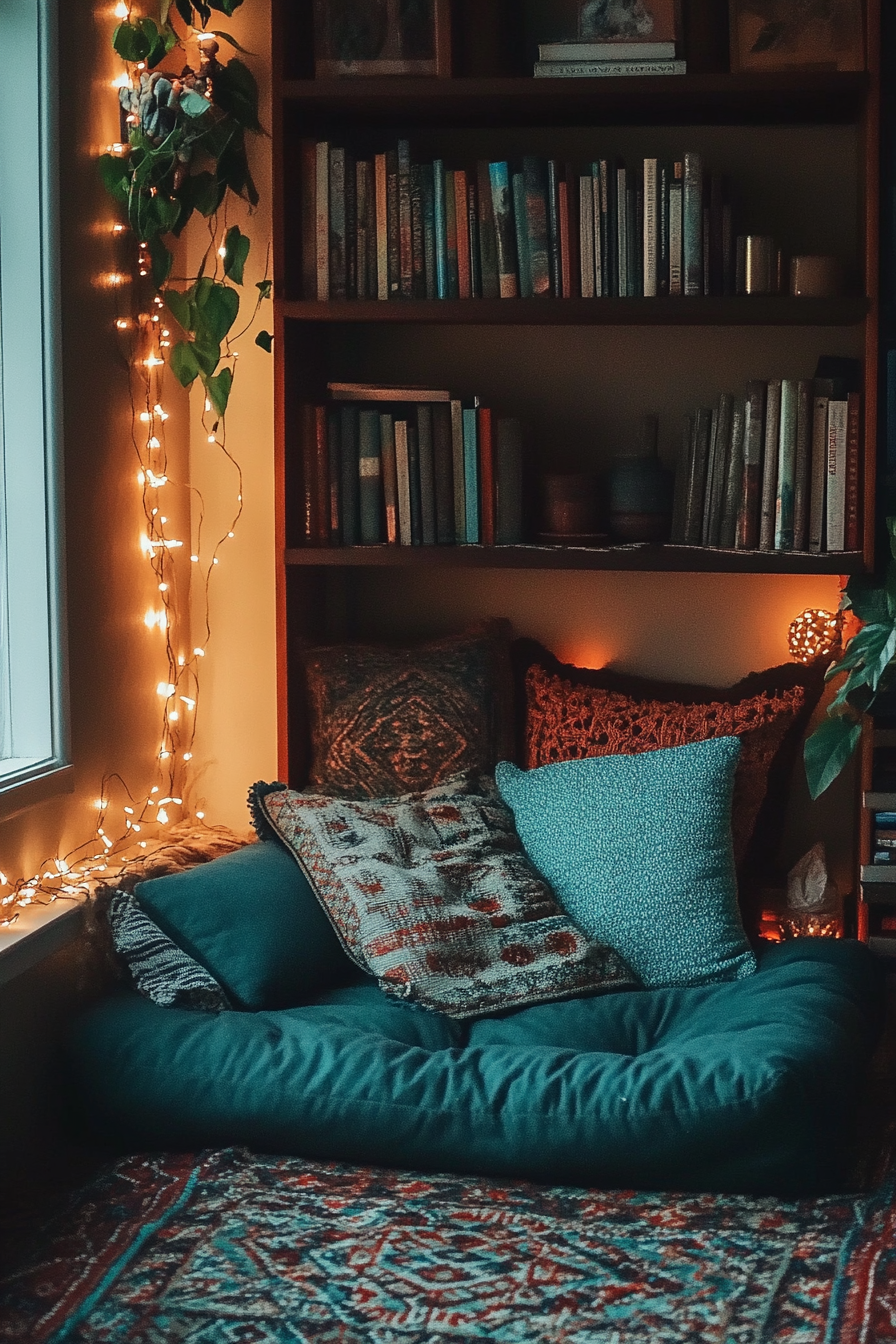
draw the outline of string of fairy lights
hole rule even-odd
[[[139,527],[139,549],[151,572],[157,596],[144,613],[144,625],[160,639],[158,671],[146,691],[161,700],[161,726],[148,773],[151,783],[135,792],[117,771],[104,774],[95,803],[95,824],[91,836],[64,855],[43,861],[38,874],[12,882],[0,871],[0,927],[11,925],[28,906],[87,896],[98,884],[176,843],[185,825],[207,826],[203,809],[194,810],[189,795],[200,698],[200,671],[211,641],[210,586],[225,546],[233,539],[243,510],[243,475],[239,464],[227,447],[225,421],[206,398],[200,422],[208,445],[234,473],[235,497],[227,529],[208,546],[202,536],[207,514],[200,490],[170,470],[166,433],[168,391],[172,378],[165,355],[173,340],[164,301],[152,286],[148,244],[136,241],[126,225],[113,222],[108,229],[117,253],[129,248],[132,266],[106,271],[97,283],[131,301],[114,316],[114,328],[129,374],[131,437],[142,516]],[[203,270],[216,276],[224,254],[223,239],[228,222],[224,211],[208,220],[209,237]],[[145,64],[128,65],[111,84],[114,90],[136,86]],[[252,318],[239,334],[225,341],[221,361],[235,376],[238,351],[231,346],[251,325]],[[115,141],[105,151],[121,158],[129,153],[129,144]],[[129,18],[132,9],[122,0],[113,11],[116,19]],[[193,38],[200,42],[206,35],[194,30]],[[136,116],[129,112],[126,122],[136,124]]]

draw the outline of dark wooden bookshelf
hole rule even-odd
[[[463,569],[529,569],[814,575],[849,574],[861,572],[864,567],[862,552],[841,552],[829,554],[751,552],[676,545],[631,544],[597,548],[548,546],[528,544],[516,546],[369,546],[286,549],[285,562],[288,567]]]
[[[810,299],[781,296],[740,297],[574,298],[431,300],[370,300],[314,301],[283,299],[279,307],[284,318],[305,322],[348,323],[398,323],[500,325],[800,326],[850,326],[865,322],[871,302],[863,297]]]

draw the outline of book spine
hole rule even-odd
[[[643,165],[643,294],[647,297],[657,296],[658,291],[659,223],[658,198],[658,166],[656,158],[645,158]]]
[[[412,296],[416,299],[426,298],[426,267],[424,236],[425,230],[423,196],[423,166],[414,164],[411,169],[410,191],[411,195],[412,282]]]
[[[462,403],[458,400],[452,400],[450,404],[451,424],[454,501],[455,543],[461,545],[467,543],[464,443],[464,428]]]
[[[475,180],[469,177],[467,181],[468,229],[468,238],[470,261],[470,272],[471,298],[482,298],[481,253],[479,236],[478,191],[477,185]]]
[[[476,408],[464,408],[462,413],[463,425],[464,474],[466,517],[466,539],[468,544],[479,545],[481,540],[480,531],[479,469],[478,455],[477,412]]]
[[[833,398],[829,401],[828,414],[828,461],[827,484],[827,548],[829,552],[845,550],[846,447],[847,441],[848,401]]]
[[[760,526],[763,440],[765,424],[766,383],[753,379],[746,386],[746,414],[744,436],[744,454],[743,485],[736,549],[749,550],[758,550]]]
[[[778,449],[780,438],[780,421],[782,380],[774,379],[767,384],[765,432],[765,451],[763,462],[759,549],[768,552],[774,551],[776,512]]]
[[[706,544],[715,547],[719,546],[729,459],[731,448],[731,433],[734,399],[730,394],[724,393],[720,395],[717,416],[715,468],[712,480],[712,488],[708,532]]]
[[[670,533],[670,542],[683,545],[685,538],[687,503],[693,450],[694,428],[693,416],[685,415],[682,422],[682,440],[675,472],[672,519]]]
[[[316,487],[316,408],[312,405],[306,404],[302,406],[301,427],[302,477],[302,541],[305,546],[317,545],[318,531]]]
[[[318,142],[316,146],[316,220],[315,229],[316,247],[315,251],[316,265],[316,296],[318,301],[328,301],[330,297],[330,224],[329,189],[330,171],[330,155],[328,142]]]
[[[615,194],[615,173],[608,160],[601,160],[601,203],[606,265],[606,282],[603,292],[608,296],[618,296],[617,243],[616,235],[617,221]]]
[[[393,416],[389,413],[384,412],[379,414],[383,483],[383,493],[386,539],[388,545],[397,545],[399,541],[398,522],[399,506],[395,427]]]
[[[422,208],[423,214],[423,241],[425,284],[425,298],[430,299],[438,298],[438,282],[436,252],[435,206],[434,175],[433,164],[421,165]]]
[[[301,225],[302,296],[308,300],[317,299],[316,221],[317,171],[317,145],[312,139],[303,138],[300,147],[301,181]]]
[[[618,295],[626,298],[629,294],[628,261],[628,226],[627,209],[628,205],[627,172],[624,167],[616,169],[616,218]]]
[[[797,419],[794,476],[793,550],[803,552],[808,549],[812,423],[812,399],[813,389],[811,380],[803,379],[798,382],[797,397]]]
[[[688,296],[698,296],[703,294],[704,283],[703,272],[703,164],[701,155],[689,151],[684,158],[682,224],[683,250],[683,293]]]
[[[452,170],[445,170],[445,203],[447,254],[448,299],[456,299],[460,297],[459,279],[458,238],[455,175]]]
[[[401,291],[401,226],[398,155],[396,150],[386,152],[388,250],[388,298],[393,299],[400,297]]]
[[[375,175],[375,211],[377,274],[377,300],[387,300],[389,296],[388,269],[388,179],[386,154],[377,154],[374,161]]]
[[[501,418],[497,421],[495,437],[495,545],[517,545],[523,542],[523,454],[521,425],[517,419]]]
[[[674,41],[653,43],[649,42],[608,40],[604,42],[558,42],[539,45],[539,60],[544,61],[560,61],[577,62],[583,61],[673,60],[676,54]]]
[[[512,178],[512,190],[519,282],[520,297],[529,298],[533,296],[527,224],[526,219],[525,184],[522,173],[513,173]]]
[[[526,236],[530,278],[533,297],[549,296],[551,290],[547,205],[542,162],[532,156],[524,156],[523,161],[523,175],[525,207]]]
[[[704,241],[703,254],[703,284],[702,293],[707,296],[711,294],[710,281],[710,252],[709,247],[710,225],[709,182],[707,177],[704,186],[703,231],[702,235]]]
[[[593,228],[594,286],[595,297],[602,297],[605,292],[603,278],[604,271],[603,250],[603,240],[601,216],[601,191],[600,168],[599,162],[592,164],[591,183],[592,214]]]
[[[720,547],[731,549],[735,547],[743,477],[745,418],[746,414],[745,405],[742,399],[736,398],[734,404],[732,415],[731,445],[728,457],[728,471],[719,543]]]
[[[657,271],[657,294],[664,296],[669,295],[670,273],[669,262],[670,258],[669,217],[669,189],[670,185],[668,164],[660,165],[657,192],[657,226],[658,248]]]
[[[593,214],[593,193],[591,176],[581,176],[579,195],[580,214],[579,221],[581,268],[581,298],[594,298],[594,256],[593,247],[594,237]]]
[[[355,407],[343,404],[340,408],[341,426],[341,449],[340,454],[342,473],[342,540],[344,545],[351,546],[357,545],[360,533],[359,516],[359,464],[358,419]]]
[[[579,204],[578,200],[579,184],[578,172],[568,163],[565,167],[565,177],[567,188],[569,215],[569,248],[570,292],[572,296],[580,292],[581,276],[581,260],[577,222],[579,218]]]
[[[422,510],[419,445],[417,426],[407,423],[407,449],[410,501],[411,535],[412,546],[422,545]]]
[[[481,159],[477,165],[477,177],[479,217],[480,264],[482,279],[482,294],[485,299],[501,297],[499,279],[497,242],[491,180],[488,162]]]
[[[341,427],[339,413],[332,407],[328,414],[327,426],[328,432],[328,464],[329,490],[328,511],[330,544],[339,545],[342,540],[341,513]]]
[[[591,61],[539,61],[534,64],[534,77],[539,78],[592,78],[607,77],[614,78],[630,76],[635,77],[681,75],[686,73],[686,60],[660,60],[652,61]]]
[[[669,186],[669,295],[680,296],[683,292],[683,164],[676,162],[673,169],[673,176]]]
[[[399,227],[399,292],[402,298],[413,298],[413,212],[411,190],[411,167],[409,142],[401,138],[398,142],[397,155]]]
[[[344,194],[345,202],[345,255],[346,277],[346,298],[355,300],[358,296],[357,186],[356,163],[353,155],[346,153],[345,160]]]
[[[558,183],[558,211],[560,231],[561,261],[561,291],[563,299],[572,297],[571,243],[570,238],[569,197],[567,181],[563,180]]]
[[[417,435],[419,451],[419,470],[421,509],[421,540],[423,545],[436,545],[436,535],[435,474],[434,462],[433,427],[433,409],[431,405],[423,404],[417,406]]]
[[[825,548],[827,458],[827,433],[829,396],[816,379],[814,385],[810,496],[809,551],[820,554]]]
[[[314,469],[315,491],[315,544],[325,546],[329,545],[330,538],[329,517],[330,495],[329,456],[329,443],[326,406],[317,406],[315,410],[315,456]]]
[[[436,539],[438,545],[447,545],[455,543],[454,491],[450,405],[436,405],[433,409],[433,442],[436,516]]]
[[[643,224],[643,189],[640,174],[628,173],[627,225],[628,229],[628,297],[635,297],[642,295],[643,275],[642,252]]]
[[[862,549],[861,506],[861,394],[851,392],[848,396],[846,460],[845,550],[857,551]]]
[[[701,533],[701,545],[705,546],[709,545],[710,523],[715,482],[719,467],[718,461],[720,450],[718,408],[714,408],[711,413],[711,419],[706,484],[704,497]]]
[[[775,551],[789,551],[793,549],[793,513],[798,403],[798,383],[790,378],[782,380],[776,502]]]
[[[471,260],[469,242],[469,217],[466,172],[462,170],[455,170],[454,175],[455,224],[458,274],[458,297],[464,299],[472,298],[471,267]]]
[[[361,410],[358,417],[359,433],[359,493],[360,539],[362,545],[376,545],[381,539],[380,501],[382,490],[382,484],[379,413],[375,410]]]
[[[551,294],[555,297],[563,297],[559,205],[559,186],[560,178],[558,160],[550,159],[547,165],[547,211]]]
[[[691,545],[700,545],[702,538],[702,530],[708,463],[712,416],[712,411],[701,407],[695,414],[694,435],[694,444],[686,507],[685,534],[685,543]]]
[[[346,230],[345,185],[346,158],[344,148],[332,147],[330,151],[329,180],[329,252],[330,262],[329,281],[330,297],[335,300],[346,299]]]
[[[481,496],[481,545],[494,546],[496,539],[496,518],[493,419],[491,408],[479,407],[478,414],[479,471]]]
[[[370,287],[369,264],[370,187],[369,162],[359,160],[355,167],[356,228],[355,233],[356,277],[356,295],[358,299],[364,300],[375,296]]]
[[[449,295],[447,237],[447,206],[445,188],[446,178],[443,160],[435,160],[433,165],[434,185],[434,224],[436,271],[437,295],[438,299],[447,299]]]
[[[412,519],[408,427],[407,420],[395,420],[394,429],[396,464],[399,545],[412,546]]]

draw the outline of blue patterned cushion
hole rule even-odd
[[[745,936],[738,909],[731,831],[731,799],[740,746],[738,738],[728,737],[630,756],[613,756],[561,762],[525,772],[506,762],[498,765],[496,777],[501,794],[512,810],[526,852],[572,918],[590,935],[616,948],[648,987],[701,984],[753,974],[757,964]]]
[[[290,847],[352,957],[373,974],[385,992],[460,1019],[601,990],[636,987],[637,981],[618,954],[583,934],[561,909],[524,854],[509,809],[501,802],[491,780],[462,775],[434,789],[396,799],[352,801],[294,792],[279,785],[258,785],[250,796],[254,819],[262,836],[268,826]]]

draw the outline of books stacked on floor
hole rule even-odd
[[[702,155],[688,151],[672,162],[649,156],[631,167],[614,158],[600,158],[581,166],[526,155],[518,162],[480,160],[474,167],[456,168],[442,160],[413,163],[408,140],[399,140],[396,147],[364,160],[329,142],[303,141],[302,281],[304,297],[321,301],[352,299],[396,300],[555,297],[719,296],[736,294],[736,243],[726,177],[706,172]]]
[[[685,417],[681,453],[677,470],[671,541],[681,544],[753,551],[822,553],[860,550],[862,545],[861,496],[861,395],[845,391],[840,379],[818,378],[750,380],[742,397],[723,393],[714,407],[704,407]]]
[[[607,77],[680,75],[686,73],[686,61],[676,59],[675,42],[629,42],[619,41],[591,42],[584,41],[541,44],[539,48],[539,60],[534,67],[535,77],[550,78],[588,78]]]
[[[516,419],[496,416],[490,408],[454,397],[446,390],[336,382],[328,384],[330,405],[304,406],[302,434],[303,542],[310,546],[363,545],[423,546],[442,545],[514,545],[523,540],[523,458],[521,425]]]

